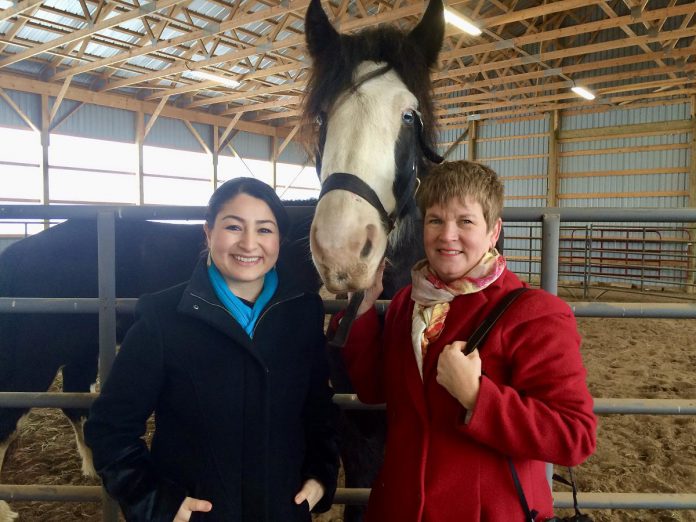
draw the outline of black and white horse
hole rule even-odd
[[[307,122],[321,121],[317,136],[317,166],[322,184],[322,191],[316,210],[310,237],[313,259],[328,290],[337,293],[368,288],[373,281],[375,272],[389,245],[398,249],[399,241],[417,237],[414,195],[418,185],[417,177],[426,175],[426,160],[442,161],[433,151],[435,132],[432,108],[430,70],[435,65],[444,37],[443,5],[441,0],[431,0],[420,22],[407,34],[392,26],[381,26],[350,35],[339,34],[332,26],[318,0],[312,0],[305,21],[305,34],[313,65],[306,95],[304,117]],[[398,256],[391,256],[392,263],[402,261]]]
[[[420,225],[414,198],[419,178],[427,174],[427,161],[443,161],[433,150],[435,135],[431,95],[430,70],[435,65],[444,37],[443,0],[431,0],[420,22],[408,34],[390,26],[381,26],[350,35],[339,34],[332,26],[318,0],[312,0],[305,17],[306,42],[313,64],[305,101],[304,119],[307,124],[320,123],[316,134],[317,168],[323,186],[309,235],[313,260],[327,289],[335,293],[352,292],[370,287],[380,262],[386,255],[389,260],[385,274],[383,298],[388,298],[410,281],[410,267],[423,256]],[[386,424],[383,412],[353,411],[343,414],[341,451],[347,487],[370,487],[382,463]],[[338,349],[331,350],[333,386],[340,393],[352,393]],[[344,516],[346,522],[362,520],[363,507],[347,506]]]

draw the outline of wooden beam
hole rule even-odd
[[[38,128],[34,124],[31,120],[12,99],[9,95],[7,95],[0,87],[0,96],[14,111],[27,125],[29,128],[35,132],[40,132]]]
[[[572,157],[594,155],[630,154],[638,152],[650,152],[672,150],[680,150],[689,149],[690,145],[689,143],[675,143],[671,144],[650,145],[630,147],[631,146],[608,148],[576,150],[558,153],[560,157]]]
[[[146,137],[151,129],[154,125],[161,112],[169,98],[170,97],[166,96],[161,99],[155,110],[152,114],[151,118],[148,121],[144,131],[144,136]]]
[[[596,84],[618,82],[622,80],[632,80],[636,83],[624,84],[614,87],[603,88],[597,90],[597,94],[605,94],[650,88],[657,86],[680,84],[674,80],[661,80],[649,82],[638,82],[639,78],[660,76],[672,72],[679,72],[686,73],[690,71],[696,71],[696,63],[681,67],[677,65],[673,66],[655,67],[618,73],[586,77],[581,80],[582,86],[591,87]],[[495,90],[453,97],[441,98],[436,101],[438,108],[459,104],[492,99],[499,100],[508,99],[513,96],[525,94],[533,94],[546,91],[550,92],[561,89],[570,89],[573,84],[570,79],[551,83],[536,83],[532,85],[501,90]],[[474,82],[485,88],[493,87],[488,85],[484,82]],[[474,90],[473,84],[467,84],[466,88],[470,91]],[[683,78],[680,82],[687,82]]]
[[[559,199],[587,199],[610,198],[626,198],[649,197],[681,197],[688,196],[688,191],[663,191],[651,192],[619,192],[597,193],[575,193],[559,195]]]
[[[622,38],[604,42],[545,52],[529,57],[519,57],[498,61],[491,61],[476,65],[469,66],[465,69],[467,76],[487,71],[495,70],[526,65],[536,61],[549,61],[559,59],[566,59],[575,56],[597,53],[629,47],[675,39],[686,38],[696,36],[696,28],[692,27],[687,29],[681,29],[670,31],[665,31],[654,36],[649,35],[632,38]]]
[[[70,74],[74,75],[128,60],[140,56],[152,53],[193,41],[229,31],[248,24],[258,23],[291,11],[304,10],[309,4],[309,0],[293,0],[285,7],[278,5],[252,13],[244,15],[235,15],[233,19],[222,22],[213,30],[205,29],[190,32],[178,37],[160,41],[153,44],[144,46],[110,57],[102,59],[80,66],[72,68],[56,74],[54,78],[59,79]],[[214,63],[220,63],[228,59],[222,59]],[[174,70],[163,75],[174,74]],[[208,63],[209,60],[202,60]],[[175,72],[184,72],[181,70]]]
[[[559,121],[560,119],[558,111],[554,111],[547,114],[548,136],[548,148],[547,173],[547,207],[558,207],[558,181],[559,177],[558,166],[558,154],[559,150],[558,141]]]
[[[3,35],[4,42],[0,44],[0,53],[2,53],[19,32],[26,24],[31,17],[40,9],[41,5],[35,5],[24,17],[18,18],[11,28]]]
[[[210,105],[230,102],[255,96],[269,94],[286,91],[291,92],[294,90],[305,89],[307,82],[305,81],[300,81],[287,84],[282,84],[250,90],[236,92],[235,94],[219,96],[201,100],[198,100],[188,105],[187,108],[195,108]]]
[[[211,150],[207,143],[203,139],[193,125],[184,119],[184,123],[203,149],[207,154],[211,154]]]
[[[79,102],[74,107],[69,110],[60,118],[56,122],[55,118],[51,120],[50,131],[53,132],[69,119],[69,117],[76,113],[78,110],[84,106],[84,103]]]
[[[95,92],[73,86],[69,87],[65,95],[66,98],[90,104],[139,112],[152,113],[157,108],[157,103],[141,101],[132,96]],[[61,87],[57,84],[30,79],[23,76],[3,72],[0,76],[0,88],[8,89],[39,94],[45,94],[56,97]],[[162,110],[162,115],[171,118],[212,125],[226,126],[229,122],[229,118],[190,110],[167,106]],[[240,121],[237,127],[242,131],[269,136],[273,136],[282,132],[273,127],[252,122]]]
[[[476,120],[470,120],[468,123],[468,128],[467,159],[470,161],[477,161],[476,147],[477,139],[477,127],[478,125]]]
[[[229,122],[219,140],[220,145],[215,149],[219,153],[221,148],[225,145],[227,137],[232,131],[239,121],[243,113],[239,113]]]
[[[463,90],[465,88],[472,89],[487,88],[525,81],[542,79],[551,75],[570,75],[582,72],[592,71],[604,68],[619,67],[652,61],[657,58],[673,58],[688,57],[694,54],[692,47],[669,51],[659,51],[649,55],[644,54],[576,64],[560,67],[552,71],[544,70],[533,71],[516,74],[508,74],[482,81],[439,87],[433,91],[437,94],[446,94]],[[433,81],[440,80],[453,80],[459,77],[469,77],[468,68],[452,70],[442,73],[434,73],[432,77]]]
[[[195,70],[225,62],[237,62],[261,52],[277,51],[291,47],[303,47],[305,40],[304,34],[299,36],[286,38],[267,44],[261,50],[256,46],[250,46],[246,48],[195,62],[191,64],[182,63],[160,70],[110,83],[104,89],[111,90],[180,73],[188,69]],[[406,16],[419,14],[423,13],[423,3],[415,4],[374,15],[367,18],[355,19],[340,24],[336,29],[342,32],[348,32],[365,27],[400,19]],[[303,9],[309,4],[308,0],[300,0],[292,5],[295,10],[299,9],[301,4]],[[276,12],[268,17],[275,16],[281,13]],[[283,8],[284,13],[288,8]]]
[[[227,115],[269,109],[269,108],[286,107],[290,104],[299,104],[301,101],[301,97],[290,95],[285,97],[281,100],[278,100],[260,103],[252,103],[229,109],[221,114]]]
[[[554,2],[535,7],[513,11],[500,15],[477,21],[483,27],[488,28],[518,22],[524,20],[533,19],[557,12],[565,12],[574,9],[581,8],[596,4],[600,4],[607,0],[560,0]]]
[[[448,148],[441,157],[446,160],[453,151],[460,145],[462,141],[466,140],[467,136],[469,132],[469,127],[467,127],[457,138],[454,142],[452,142]]]
[[[559,131],[558,136],[558,140],[563,140],[584,139],[588,138],[593,139],[600,139],[622,134],[637,134],[654,131],[667,133],[676,131],[689,132],[693,127],[693,122],[686,120],[675,120],[677,121],[648,123],[607,127],[600,128]]]
[[[56,38],[43,44],[32,47],[25,51],[13,55],[0,61],[0,68],[22,61],[52,49],[63,46],[80,39],[90,36],[103,30],[112,28],[120,24],[146,15],[154,11],[161,10],[186,0],[159,0],[151,9],[151,4],[147,4],[139,8],[135,8],[128,12],[105,20],[97,24],[89,26],[83,29],[71,32],[61,37]],[[75,73],[68,73],[69,76]]]
[[[66,92],[73,78],[72,76],[69,76],[63,83],[58,95],[54,102],[50,115],[49,119],[49,123],[53,121],[55,117],[64,98]]]
[[[236,78],[239,81],[243,81],[263,78],[287,72],[309,68],[311,64],[304,62],[295,62],[267,68],[261,69],[255,72],[245,73]],[[203,90],[211,87],[220,86],[218,81],[207,81],[195,82],[184,86],[171,89],[164,89],[145,98],[145,100],[149,100],[161,98],[164,94],[174,95],[183,94],[194,91]]]
[[[0,12],[0,22],[3,22],[12,18],[32,8],[41,4],[43,0],[26,0],[23,2],[19,2],[16,6],[8,8]]]
[[[276,157],[279,157],[290,142],[296,134],[300,128],[300,124],[296,124],[292,129],[278,148],[276,152]]]
[[[600,177],[629,176],[651,175],[662,174],[680,174],[687,173],[689,169],[688,167],[665,167],[661,168],[640,169],[620,170],[595,171],[575,172],[566,172],[559,174],[559,177],[565,179],[577,178]]]
[[[649,21],[690,14],[696,12],[696,5],[687,3],[682,5],[644,11],[638,20],[630,14],[624,16],[600,20],[553,30],[537,32],[501,41],[475,45],[440,53],[439,57],[441,61],[448,61],[456,58],[480,54],[512,48],[589,33],[596,33],[603,30],[619,27],[623,25],[635,23],[642,20]],[[554,2],[555,7],[562,2]],[[605,2],[597,2],[601,7]],[[486,24],[485,18],[482,23]],[[540,8],[531,8],[535,10]]]

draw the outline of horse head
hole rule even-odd
[[[433,150],[434,130],[431,94],[430,69],[435,65],[444,35],[443,0],[431,0],[423,17],[414,29],[407,33],[390,26],[381,26],[350,35],[339,34],[330,23],[318,0],[312,0],[306,14],[305,29],[307,45],[313,64],[304,105],[305,122],[319,123],[316,146],[318,171],[322,187],[310,233],[310,245],[314,262],[328,290],[336,293],[363,289],[370,286],[389,243],[396,242],[416,213],[414,197],[418,182],[417,174],[424,167],[426,158],[432,161],[442,161]]]

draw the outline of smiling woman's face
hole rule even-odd
[[[269,206],[264,201],[244,193],[240,193],[225,203],[216,216],[213,228],[205,227],[208,245],[213,262],[225,279],[229,287],[235,295],[253,301],[263,288],[264,275],[273,268],[279,256],[280,240],[278,225],[275,217]]]
[[[443,205],[435,204],[427,209],[424,218],[424,245],[426,256],[433,271],[443,282],[449,283],[464,276],[477,265],[487,251],[495,245],[499,235],[502,222],[499,218],[489,231],[481,205],[472,198],[468,197],[463,201],[455,197]]]

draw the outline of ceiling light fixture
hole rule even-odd
[[[222,85],[233,88],[238,88],[242,83],[236,80],[219,75],[200,70],[191,71],[193,74],[203,79],[214,81],[216,81]]]
[[[581,86],[573,85],[571,88],[572,92],[581,97],[588,100],[594,100],[596,96],[592,92],[585,88]]]
[[[462,15],[449,8],[444,8],[444,15],[445,21],[453,25],[467,33],[473,36],[479,36],[482,34],[482,30],[471,21]]]
[[[242,82],[224,76],[208,72],[203,70],[197,69],[191,69],[187,62],[185,65],[191,74],[197,78],[202,79],[213,81],[225,86],[232,88],[236,88],[240,86]]]

